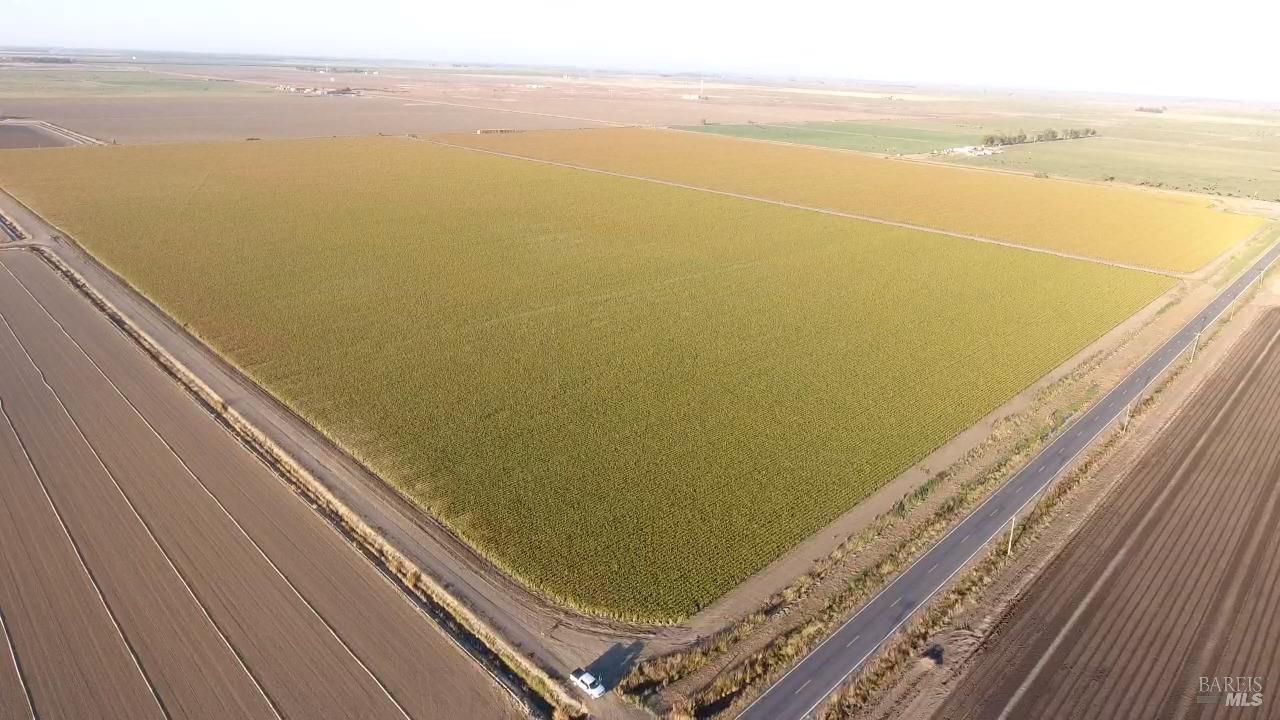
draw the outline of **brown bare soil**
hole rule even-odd
[[[369,95],[384,95],[412,102],[443,102],[515,113],[543,114],[569,119],[588,119],[624,125],[682,125],[709,122],[734,123],[898,117],[931,118],[952,112],[972,111],[960,96],[943,97],[923,94],[911,87],[880,85],[862,87],[816,88],[793,82],[706,79],[619,73],[578,72],[558,74],[549,71],[526,74],[480,68],[380,68],[377,76],[349,73],[316,73],[288,67],[242,66],[156,66],[152,71],[177,77],[229,79],[260,87],[290,84],[333,88],[358,87]]]
[[[1039,717],[1215,717],[1230,713],[1221,704],[1196,703],[1200,676],[1261,676],[1264,687],[1276,677],[1279,628],[1273,608],[1280,599],[1280,541],[1275,531],[1280,492],[1280,427],[1274,421],[1280,401],[1280,309],[1264,313],[1216,371],[1139,459],[1108,500],[994,627],[967,674],[952,688],[934,718]],[[1270,717],[1265,705],[1251,716]]]
[[[207,97],[140,93],[114,96],[14,97],[3,100],[4,115],[45,120],[109,142],[133,143],[397,134],[470,132],[487,127],[524,130],[632,125],[696,124],[702,122],[789,121],[873,117],[890,109],[889,101],[837,95],[799,95],[761,86],[714,84],[707,86],[708,101],[688,100],[680,96],[698,92],[698,80],[616,75],[573,77],[384,69],[376,76],[348,73],[314,73],[287,67],[183,66],[152,66],[147,72],[155,78],[208,78],[240,82],[256,92]],[[278,84],[333,89],[357,87],[362,96],[310,97],[274,90]]]
[[[9,115],[44,120],[109,142],[134,143],[261,139],[475,131],[479,128],[551,129],[590,126],[595,124],[542,116],[416,103],[376,97],[309,97],[281,94],[210,97],[136,97],[35,98],[5,99],[4,112]]]
[[[128,94],[106,96],[45,94],[4,98],[2,110],[7,116],[40,118],[104,140],[125,143],[384,134],[469,132],[482,128],[539,129],[590,127],[609,125],[696,125],[702,123],[778,123],[831,120],[953,122],[959,127],[996,119],[987,97],[953,92],[942,95],[925,94],[916,88],[889,85],[824,87],[786,81],[721,80],[604,73],[555,74],[550,72],[522,74],[479,68],[380,68],[377,75],[338,72],[318,73],[285,66],[121,65],[158,81],[189,80],[232,81],[249,92],[212,95],[147,92],[145,82]],[[282,85],[330,89],[355,88],[360,97],[305,97],[275,89]],[[78,73],[88,66],[73,64],[62,70]]]

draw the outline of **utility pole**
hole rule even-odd
[[[1131,419],[1133,404],[1137,401],[1135,400],[1126,405],[1122,425],[1122,432],[1126,432]]]
[[[1198,342],[1200,338],[1203,331],[1197,333],[1193,339],[1193,345],[1191,353],[1190,362],[1194,363],[1196,352],[1198,348]]]
[[[1006,554],[1007,557],[1011,555],[1015,527],[1016,513],[1015,515],[1011,515],[1008,542]]]
[[[1264,269],[1255,276],[1241,292],[1232,300],[1229,320],[1234,318],[1234,316],[1242,297],[1251,291],[1257,286],[1260,286],[1263,277],[1267,269]]]

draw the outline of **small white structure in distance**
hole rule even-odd
[[[679,97],[683,100],[703,101],[708,99],[705,94],[705,79],[700,77],[699,84],[699,90],[697,94],[683,94]]]
[[[935,151],[935,154],[950,155],[979,156],[987,156],[1001,153],[1001,148],[988,146],[960,146],[939,151]]]

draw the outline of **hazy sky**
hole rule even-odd
[[[1280,0],[1217,0],[1210,2],[1127,0],[949,2],[945,0],[791,2],[739,0],[654,0],[647,2],[579,2],[564,0],[453,0],[446,3],[387,0],[0,0],[0,44],[380,57],[428,60],[557,64],[607,68],[739,72],[1050,89],[1142,92],[1280,101]]]

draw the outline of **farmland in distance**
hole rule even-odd
[[[1256,231],[1263,225],[1259,218],[1209,210],[1207,200],[999,173],[983,172],[932,164],[835,152],[826,149],[753,142],[699,133],[638,129],[597,129],[447,137],[452,143],[879,218],[1068,253],[1175,272],[1192,272]]]
[[[1174,285],[1168,277],[756,202],[394,138],[4,151],[0,156],[0,184],[67,231],[168,312],[486,554],[537,589],[585,609],[619,617],[671,622],[703,607]]]
[[[801,123],[710,124],[686,126],[679,129],[712,134],[885,154],[905,154],[926,153],[953,147],[981,144],[981,135],[975,132],[967,133],[944,129],[919,128],[903,125],[889,125],[866,123],[820,121]]]
[[[1280,202],[1280,174],[1274,171],[1280,164],[1280,129],[1273,126],[1242,137],[1226,137],[1225,133],[1192,135],[1190,142],[1181,135],[1132,132],[1132,136],[1103,136],[1084,142],[1039,143],[1006,147],[1001,154],[982,157],[947,157],[950,161],[994,169],[1037,172],[1096,180],[1102,179]]]
[[[58,66],[44,67],[18,67],[6,65],[0,67],[0,98],[50,97],[82,97],[160,95],[242,95],[265,94],[265,89],[248,85],[208,81],[196,78],[156,74],[137,70],[98,69],[94,70],[66,69]]]

